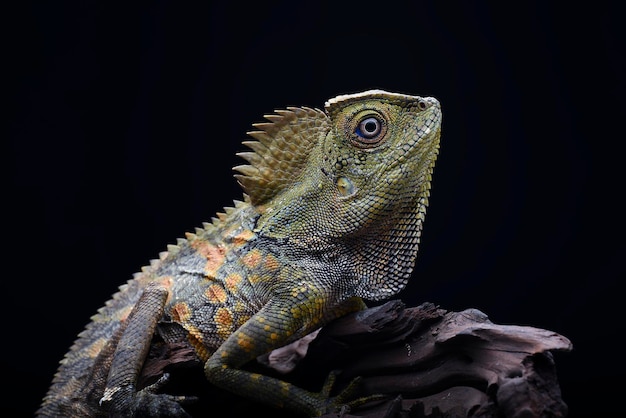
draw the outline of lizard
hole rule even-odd
[[[264,116],[264,122],[254,123],[242,145],[249,149],[236,154],[246,162],[233,168],[235,178],[243,190],[243,196],[165,250],[133,276],[95,313],[63,358],[37,411],[36,417],[70,416],[75,417],[116,416],[189,416],[183,407],[189,398],[159,392],[168,374],[152,385],[138,388],[138,377],[155,334],[168,341],[189,343],[202,363],[204,373],[210,384],[303,416],[318,416],[350,404],[354,391],[351,387],[331,397],[332,375],[320,392],[312,392],[272,376],[244,370],[243,366],[251,360],[313,332],[334,319],[365,308],[367,301],[385,300],[404,289],[414,269],[439,148],[442,114],[438,99],[377,90],[338,95],[326,101],[323,108],[287,106]]]

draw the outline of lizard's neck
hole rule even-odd
[[[338,213],[333,213],[332,206],[338,206],[332,203],[332,198],[327,191],[333,186],[331,180],[319,169],[302,176],[302,180],[280,194],[265,205],[261,210],[262,214],[257,222],[255,232],[260,235],[279,240],[287,240],[304,246],[309,245],[319,246],[331,244],[333,233],[333,226]]]
[[[270,203],[257,223],[256,232],[260,235],[290,243],[305,252],[335,254],[346,259],[342,261],[352,272],[352,287],[357,289],[357,296],[372,300],[388,298],[403,289],[410,276],[417,256],[419,240],[426,210],[429,184],[424,182],[417,190],[412,189],[392,200],[386,200],[386,206],[381,206],[372,190],[355,192],[352,196],[342,196],[336,192],[336,180],[327,176],[319,169],[309,173],[303,180]]]

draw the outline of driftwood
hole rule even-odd
[[[276,376],[313,391],[318,391],[331,371],[336,373],[334,392],[342,389],[359,376],[359,396],[383,394],[386,398],[371,401],[352,409],[326,415],[323,417],[412,418],[491,417],[500,418],[567,417],[567,406],[561,398],[552,351],[571,351],[572,345],[568,339],[553,332],[532,327],[493,324],[481,311],[471,309],[460,312],[448,312],[429,303],[407,309],[401,301],[391,301],[385,304],[343,317],[324,327],[317,336],[313,335],[264,357],[249,365],[249,369]],[[173,377],[164,392],[192,394],[199,400],[187,408],[194,417],[210,410],[212,416],[259,416],[286,417],[294,415],[252,402],[210,386],[203,378],[201,365],[187,346],[156,344],[143,372],[146,383],[154,380],[167,370]]]

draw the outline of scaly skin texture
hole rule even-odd
[[[240,369],[248,361],[310,333],[335,318],[364,307],[362,299],[379,300],[393,296],[404,287],[413,269],[429,194],[431,177],[439,147],[441,112],[438,100],[373,90],[339,96],[326,102],[325,110],[290,107],[265,116],[268,122],[255,124],[250,136],[256,140],[243,142],[253,151],[238,154],[250,164],[235,167],[237,179],[245,191],[243,200],[170,247],[126,284],[96,313],[65,356],[36,416],[110,416],[155,415],[185,416],[184,398],[158,393],[161,382],[146,388],[137,388],[137,379],[155,331],[168,342],[188,341],[205,365],[205,375],[213,384],[302,415],[316,416],[351,402],[348,392],[329,399],[327,389],[315,394],[274,378]]]

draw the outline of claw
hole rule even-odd
[[[341,393],[337,395],[335,399],[339,402],[343,402],[354,397],[358,392],[359,387],[362,381],[362,377],[358,376],[351,381],[346,388],[341,391]]]
[[[383,394],[374,394],[370,395],[364,396],[353,400],[347,403],[347,405],[354,409],[371,402],[388,400],[390,396]]]
[[[323,385],[321,390],[321,394],[327,396],[325,397],[329,397],[331,391],[336,381],[336,379],[339,373],[339,371],[334,370],[329,373]]]
[[[145,391],[151,393],[155,393],[163,387],[168,383],[170,378],[170,374],[168,373],[164,373],[156,382],[148,386],[147,386],[143,389],[140,391]]]
[[[164,373],[156,382],[144,388],[136,393],[133,409],[136,416],[163,416],[183,418],[189,418],[191,417],[184,409],[181,405],[188,404],[197,401],[198,397],[192,396],[161,394],[156,393],[169,382],[170,377],[169,373]]]
[[[358,376],[351,380],[349,384],[335,397],[330,397],[329,395],[339,373],[337,370],[330,373],[325,382],[319,394],[327,398],[326,405],[326,410],[324,413],[334,412],[338,413],[340,417],[346,415],[351,411],[363,405],[371,402],[387,400],[389,396],[382,394],[375,394],[357,397],[362,381],[362,377]]]

